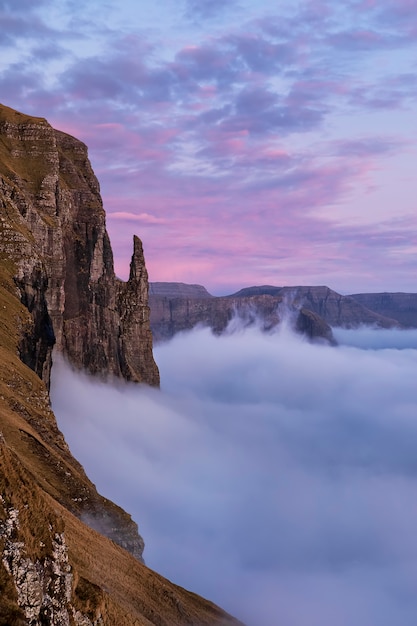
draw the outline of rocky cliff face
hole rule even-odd
[[[33,328],[25,330],[20,346],[22,359],[48,383],[53,345],[68,358],[73,365],[103,376],[122,377],[132,381],[159,385],[159,374],[152,355],[152,338],[149,325],[148,288],[147,274],[140,241],[135,237],[130,278],[127,284],[118,280],[114,273],[112,252],[105,224],[105,217],[98,182],[89,163],[86,146],[75,138],[55,130],[44,119],[28,117],[1,106],[0,111],[0,202],[3,235],[0,240],[1,249],[15,264],[15,280],[20,292],[22,301],[32,314]]]
[[[335,327],[355,328],[361,325],[374,325],[383,328],[388,328],[398,326],[397,321],[384,316],[368,309],[360,303],[348,296],[344,296],[325,286],[299,286],[295,287],[283,287],[280,292],[282,296],[293,302],[295,306],[301,306],[315,313],[325,320],[330,326]]]
[[[167,340],[178,332],[189,330],[199,324],[209,326],[215,333],[220,334],[226,329],[230,321],[235,317],[239,318],[241,323],[248,325],[257,321],[266,330],[273,328],[285,318],[291,320],[294,330],[313,340],[323,340],[329,343],[334,343],[331,327],[340,326],[350,328],[365,324],[386,328],[400,326],[399,322],[367,308],[353,297],[343,296],[325,286],[309,287],[285,287],[263,286],[249,287],[229,296],[220,297],[200,296],[201,291],[193,287],[187,291],[183,286],[177,290],[172,283],[151,283],[149,300],[151,311],[151,326],[155,341]]]
[[[369,309],[381,315],[394,319],[405,328],[417,328],[417,293],[404,293],[398,292],[396,293],[384,292],[382,293],[371,293],[355,294],[350,297]]]
[[[112,256],[98,184],[88,161],[86,147],[79,141],[55,130],[43,119],[31,118],[0,105],[0,623],[9,626],[102,626],[235,625],[239,623],[213,604],[178,587],[147,568],[142,561],[143,542],[135,522],[121,508],[99,495],[79,463],[72,457],[51,410],[48,392],[52,347],[56,346],[74,365],[101,376],[116,376],[157,386],[160,377],[153,359],[147,295],[148,281],[140,240],[135,237],[129,281],[124,283],[114,276]]]
[[[232,320],[236,320],[239,325],[249,326],[255,323],[260,324],[261,328],[266,331],[270,330],[276,326],[284,319],[290,319],[295,331],[305,335],[312,340],[322,340],[328,343],[334,343],[332,332],[328,323],[316,313],[289,299],[284,295],[272,295],[268,293],[244,294],[221,297],[207,296],[201,298],[197,290],[185,291],[182,287],[182,292],[188,295],[179,297],[176,290],[171,287],[153,289],[152,283],[149,299],[151,310],[151,327],[155,341],[163,341],[172,337],[178,332],[189,330],[200,324],[210,327],[217,334],[222,334],[228,327]]]

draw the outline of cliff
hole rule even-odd
[[[203,298],[197,297],[174,297],[155,295],[151,292],[149,299],[151,314],[150,318],[152,331],[155,341],[163,341],[169,339],[179,332],[189,330],[198,325],[202,325],[210,327],[216,335],[225,332],[232,320],[238,320],[242,326],[249,326],[257,322],[265,332],[277,326],[285,318],[291,317],[295,331],[305,335],[312,340],[323,340],[329,343],[334,343],[332,332],[328,323],[314,312],[303,307],[293,307],[287,303],[283,297],[275,297],[265,294],[255,296],[235,297],[231,296]]]
[[[382,293],[371,293],[353,294],[350,297],[369,309],[381,315],[394,319],[405,328],[417,328],[417,293],[404,293],[398,292],[394,293],[386,292]]]
[[[55,130],[43,119],[25,116],[4,107],[0,107],[0,169],[1,249],[15,265],[14,276],[22,301],[32,315],[32,328],[25,329],[20,344],[21,357],[48,385],[53,344],[75,366],[103,376],[114,376],[155,385],[159,385],[159,374],[152,355],[152,338],[149,325],[148,279],[140,240],[135,238],[130,277],[127,283],[118,280],[114,273],[112,252],[105,224],[105,216],[97,180],[89,163],[86,146],[75,138]]]
[[[0,625],[112,626],[116,624],[149,626],[237,624],[235,620],[213,604],[178,587],[147,568],[142,561],[143,542],[135,522],[121,508],[99,495],[79,463],[72,456],[51,412],[48,390],[53,345],[75,366],[101,376],[114,376],[158,386],[159,374],[153,359],[147,295],[148,281],[140,240],[135,237],[129,281],[123,282],[115,278],[112,256],[98,184],[89,163],[85,144],[52,128],[44,119],[29,117],[0,105]]]
[[[295,287],[282,287],[280,294],[290,300],[297,306],[301,306],[315,313],[325,320],[330,326],[335,327],[355,328],[361,325],[374,325],[381,328],[388,328],[398,326],[398,322],[394,319],[386,317],[367,308],[349,296],[344,296],[325,286],[299,286]]]
[[[401,325],[395,320],[368,309],[352,297],[344,296],[324,286],[275,287],[270,285],[249,287],[228,296],[218,297],[200,297],[200,291],[193,289],[185,290],[183,285],[177,292],[172,283],[157,283],[155,288],[151,282],[149,300],[151,311],[150,318],[154,341],[168,340],[178,332],[189,330],[199,324],[210,327],[217,334],[223,334],[232,318],[238,318],[241,324],[248,326],[256,321],[265,331],[276,327],[284,318],[291,320],[294,330],[312,340],[323,340],[328,343],[334,343],[331,327],[341,326],[351,328],[366,324],[387,328]]]

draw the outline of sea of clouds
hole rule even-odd
[[[417,331],[335,330],[339,347],[310,344],[284,327],[269,335],[252,328],[217,337],[207,329],[197,329],[156,347],[155,356],[161,372],[161,391],[130,384],[105,384],[73,371],[57,359],[53,369],[52,392],[53,408],[70,447],[102,494],[114,500],[132,514],[147,545],[144,555],[147,565],[179,584],[209,598],[251,626],[416,626],[417,614]]]

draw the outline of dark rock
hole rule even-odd
[[[417,328],[417,293],[404,293],[398,292],[394,293],[386,292],[382,293],[371,293],[353,294],[350,297],[369,309],[381,315],[394,319],[405,328]]]
[[[336,345],[331,328],[325,320],[321,317],[308,309],[302,308],[297,316],[295,330],[312,341],[321,340],[331,345]]]

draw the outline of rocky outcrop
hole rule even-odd
[[[70,614],[77,624],[83,623],[88,624],[92,623],[87,616],[76,610],[72,603],[73,575],[68,560],[68,549],[66,545],[64,533],[56,532],[50,523],[47,541],[40,541],[42,552],[50,552],[42,557],[35,559],[28,557],[25,543],[20,536],[20,511],[9,504],[4,496],[0,496],[0,505],[4,519],[0,524],[0,537],[4,543],[4,548],[2,554],[2,564],[5,571],[15,583],[17,605],[16,616],[20,613],[20,618],[30,624],[47,624],[53,626],[70,625]]]
[[[2,142],[0,154],[0,206],[4,236],[0,240],[0,253],[7,254],[15,264],[15,280],[23,302],[32,315],[32,329],[26,328],[20,346],[22,360],[35,370],[48,385],[50,371],[52,346],[65,355],[74,366],[102,376],[114,376],[154,385],[159,385],[159,374],[152,355],[152,338],[149,325],[148,286],[146,269],[140,242],[135,238],[131,275],[127,284],[115,277],[112,252],[105,224],[105,216],[98,183],[89,163],[86,145],[74,138],[55,130],[43,119],[25,116],[0,106],[0,134]]]
[[[381,293],[368,293],[354,294],[349,296],[367,308],[381,315],[394,319],[405,328],[417,328],[417,293],[405,293],[397,292],[393,293],[387,292]]]
[[[134,250],[131,263],[129,280],[125,283],[118,281],[118,296],[117,300],[119,321],[118,353],[120,360],[119,366],[121,375],[127,380],[145,382],[154,386],[159,386],[159,372],[153,361],[152,342],[152,335],[150,325],[150,310],[148,304],[148,276],[144,259],[142,244],[139,238],[134,236]]]

